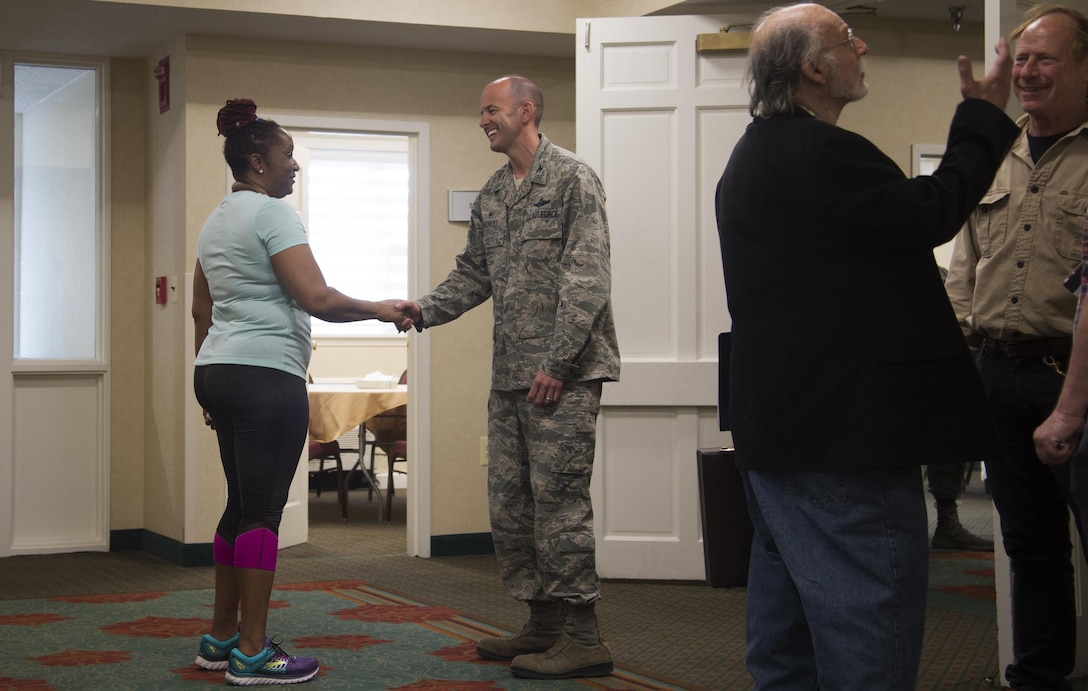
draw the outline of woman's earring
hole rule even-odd
[[[263,174],[263,169],[259,169],[259,174]]]

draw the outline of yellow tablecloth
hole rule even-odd
[[[335,440],[346,432],[356,428],[376,415],[407,404],[407,386],[403,385],[386,389],[361,389],[352,384],[309,384],[308,389],[310,416],[309,439],[325,442]]]

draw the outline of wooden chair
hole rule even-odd
[[[322,489],[322,481],[324,473],[328,471],[336,471],[337,493],[341,511],[342,520],[347,523],[347,475],[344,470],[339,443],[334,440],[329,442],[309,441],[308,446],[308,460],[318,462],[318,469],[310,472],[311,477],[316,477],[316,495],[320,496]],[[326,470],[324,463],[331,460],[335,464]]]
[[[376,454],[379,450],[386,456],[388,469],[384,500],[384,521],[388,522],[391,518],[392,500],[395,493],[394,482],[394,472],[406,472],[395,470],[395,463],[400,462],[407,463],[407,406],[400,406],[373,417],[366,422],[366,430],[370,447],[370,456],[369,465],[371,477],[374,477],[375,460]],[[399,378],[399,385],[407,384],[407,370]],[[368,499],[372,498],[372,489],[368,494]]]

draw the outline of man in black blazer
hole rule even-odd
[[[749,60],[753,122],[738,143],[717,188],[716,208],[732,329],[730,410],[737,463],[742,471],[754,533],[747,607],[747,664],[758,688],[913,689],[922,645],[928,565],[928,531],[920,465],[978,461],[994,434],[979,377],[946,295],[931,249],[951,239],[985,192],[1018,130],[1003,111],[1010,92],[1010,59],[1005,41],[999,42],[997,62],[981,82],[974,80],[969,59],[958,58],[963,100],[955,112],[943,161],[933,175],[911,180],[868,140],[834,126],[844,106],[866,95],[862,59],[869,47],[834,13],[820,5],[804,4],[770,10],[754,27]]]

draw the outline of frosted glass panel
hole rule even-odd
[[[15,200],[15,357],[27,359],[98,359],[100,287],[98,145],[97,73],[94,69],[68,68],[20,64],[15,66],[16,141]]]

